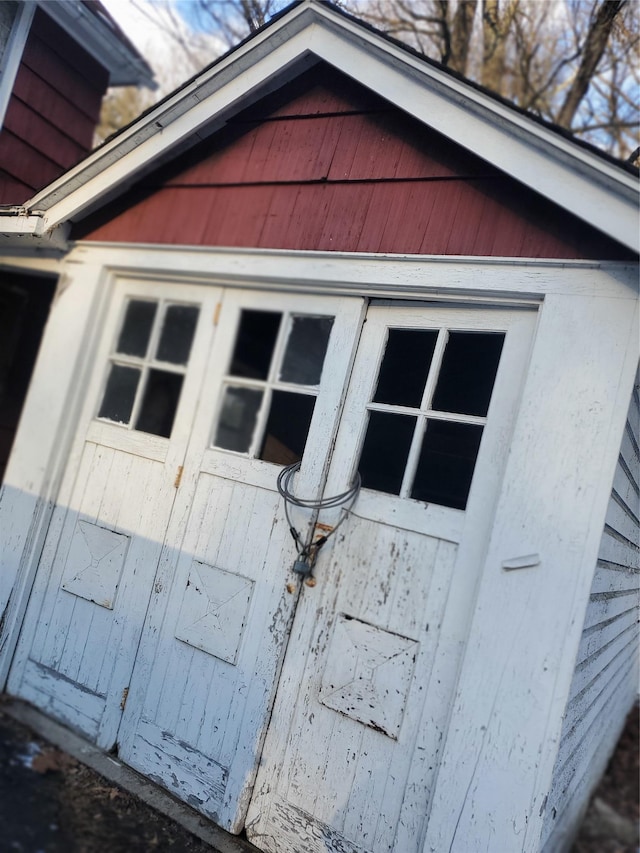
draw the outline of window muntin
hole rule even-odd
[[[219,409],[212,433],[212,446],[277,464],[284,465],[301,460],[313,413],[334,318],[330,316],[248,309],[243,309],[240,314],[236,338],[227,373],[224,379]]]
[[[465,509],[504,340],[504,333],[489,331],[463,331],[444,329],[389,329],[371,401],[367,406],[367,423],[358,466],[364,488],[459,509]]]
[[[105,388],[97,413],[99,419],[109,421],[130,429],[166,437],[170,436],[180,396],[199,313],[199,306],[174,301],[131,298],[125,304],[122,318],[113,351],[109,359],[109,366]]]

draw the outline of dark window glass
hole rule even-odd
[[[378,379],[376,391],[373,398],[375,402],[416,407],[420,405],[438,334],[437,331],[421,330],[390,329]]]
[[[333,321],[332,317],[293,316],[291,331],[288,340],[280,376],[280,381],[308,385],[316,385],[320,383],[323,365]]]
[[[267,378],[282,316],[281,313],[250,310],[242,310],[241,317],[229,373],[236,376],[263,380]]]
[[[135,428],[138,430],[166,437],[170,436],[183,382],[183,375],[153,369],[149,372],[140,411]]]
[[[302,458],[315,403],[315,396],[279,391],[273,391],[270,410],[262,446],[259,456],[263,460],[283,465],[292,464]]]
[[[176,305],[169,305],[165,312],[163,326],[156,354],[156,360],[182,365],[187,363],[190,352],[199,311],[196,306]]]
[[[249,451],[263,394],[261,390],[228,386],[225,390],[214,442],[215,446],[225,449],[241,452]]]
[[[373,411],[369,415],[369,421],[359,464],[359,470],[364,487],[392,494],[399,494],[416,422],[416,417]]]
[[[130,419],[141,371],[139,369],[113,364],[111,369],[100,409],[97,416],[121,423],[128,423]]]
[[[445,351],[432,404],[434,410],[482,416],[486,417],[504,340],[504,334],[493,333],[451,332]]]
[[[460,509],[465,509],[482,434],[482,426],[432,420],[429,419],[424,439],[411,495],[415,499]]]
[[[143,358],[146,354],[158,303],[138,300],[132,300],[128,302],[123,324],[120,333],[116,349],[119,353]]]

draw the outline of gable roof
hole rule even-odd
[[[7,214],[0,216],[0,233],[45,235],[81,218],[120,194],[144,175],[223,127],[230,117],[320,61],[327,62],[426,125],[494,165],[507,174],[634,251],[639,249],[637,221],[638,196],[636,178],[619,164],[580,144],[438,65],[327,4],[312,0],[302,0],[175,91],[26,203],[10,223]]]

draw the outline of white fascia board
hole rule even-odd
[[[637,180],[621,169],[419,58],[327,8],[307,1],[228,56],[40,193],[27,203],[32,210],[42,211],[44,230],[76,216],[129,184],[158,163],[160,158],[176,153],[207,125],[207,136],[217,115],[221,117],[271,80],[279,79],[306,57],[310,63],[321,58],[424,123],[633,250],[639,251]]]
[[[59,252],[68,250],[68,235],[70,227],[66,222],[46,232],[42,230],[42,216],[30,213],[24,208],[10,208],[0,212],[0,245],[3,250],[19,250],[43,252]]]
[[[38,0],[41,8],[104,67],[109,71],[109,86],[143,85],[151,89],[157,88],[152,71],[144,59],[135,51],[128,48],[109,28],[107,23],[102,23],[99,17],[80,3],[67,0]]]

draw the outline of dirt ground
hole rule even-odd
[[[144,803],[46,742],[5,714],[0,707],[0,853],[155,853],[212,853],[213,848]],[[638,853],[637,825],[640,811],[638,708],[630,716],[617,750],[595,795],[572,853]]]
[[[0,709],[0,853],[148,853],[171,851],[178,853],[212,853],[212,848],[175,823],[63,752],[53,747],[5,714]]]

